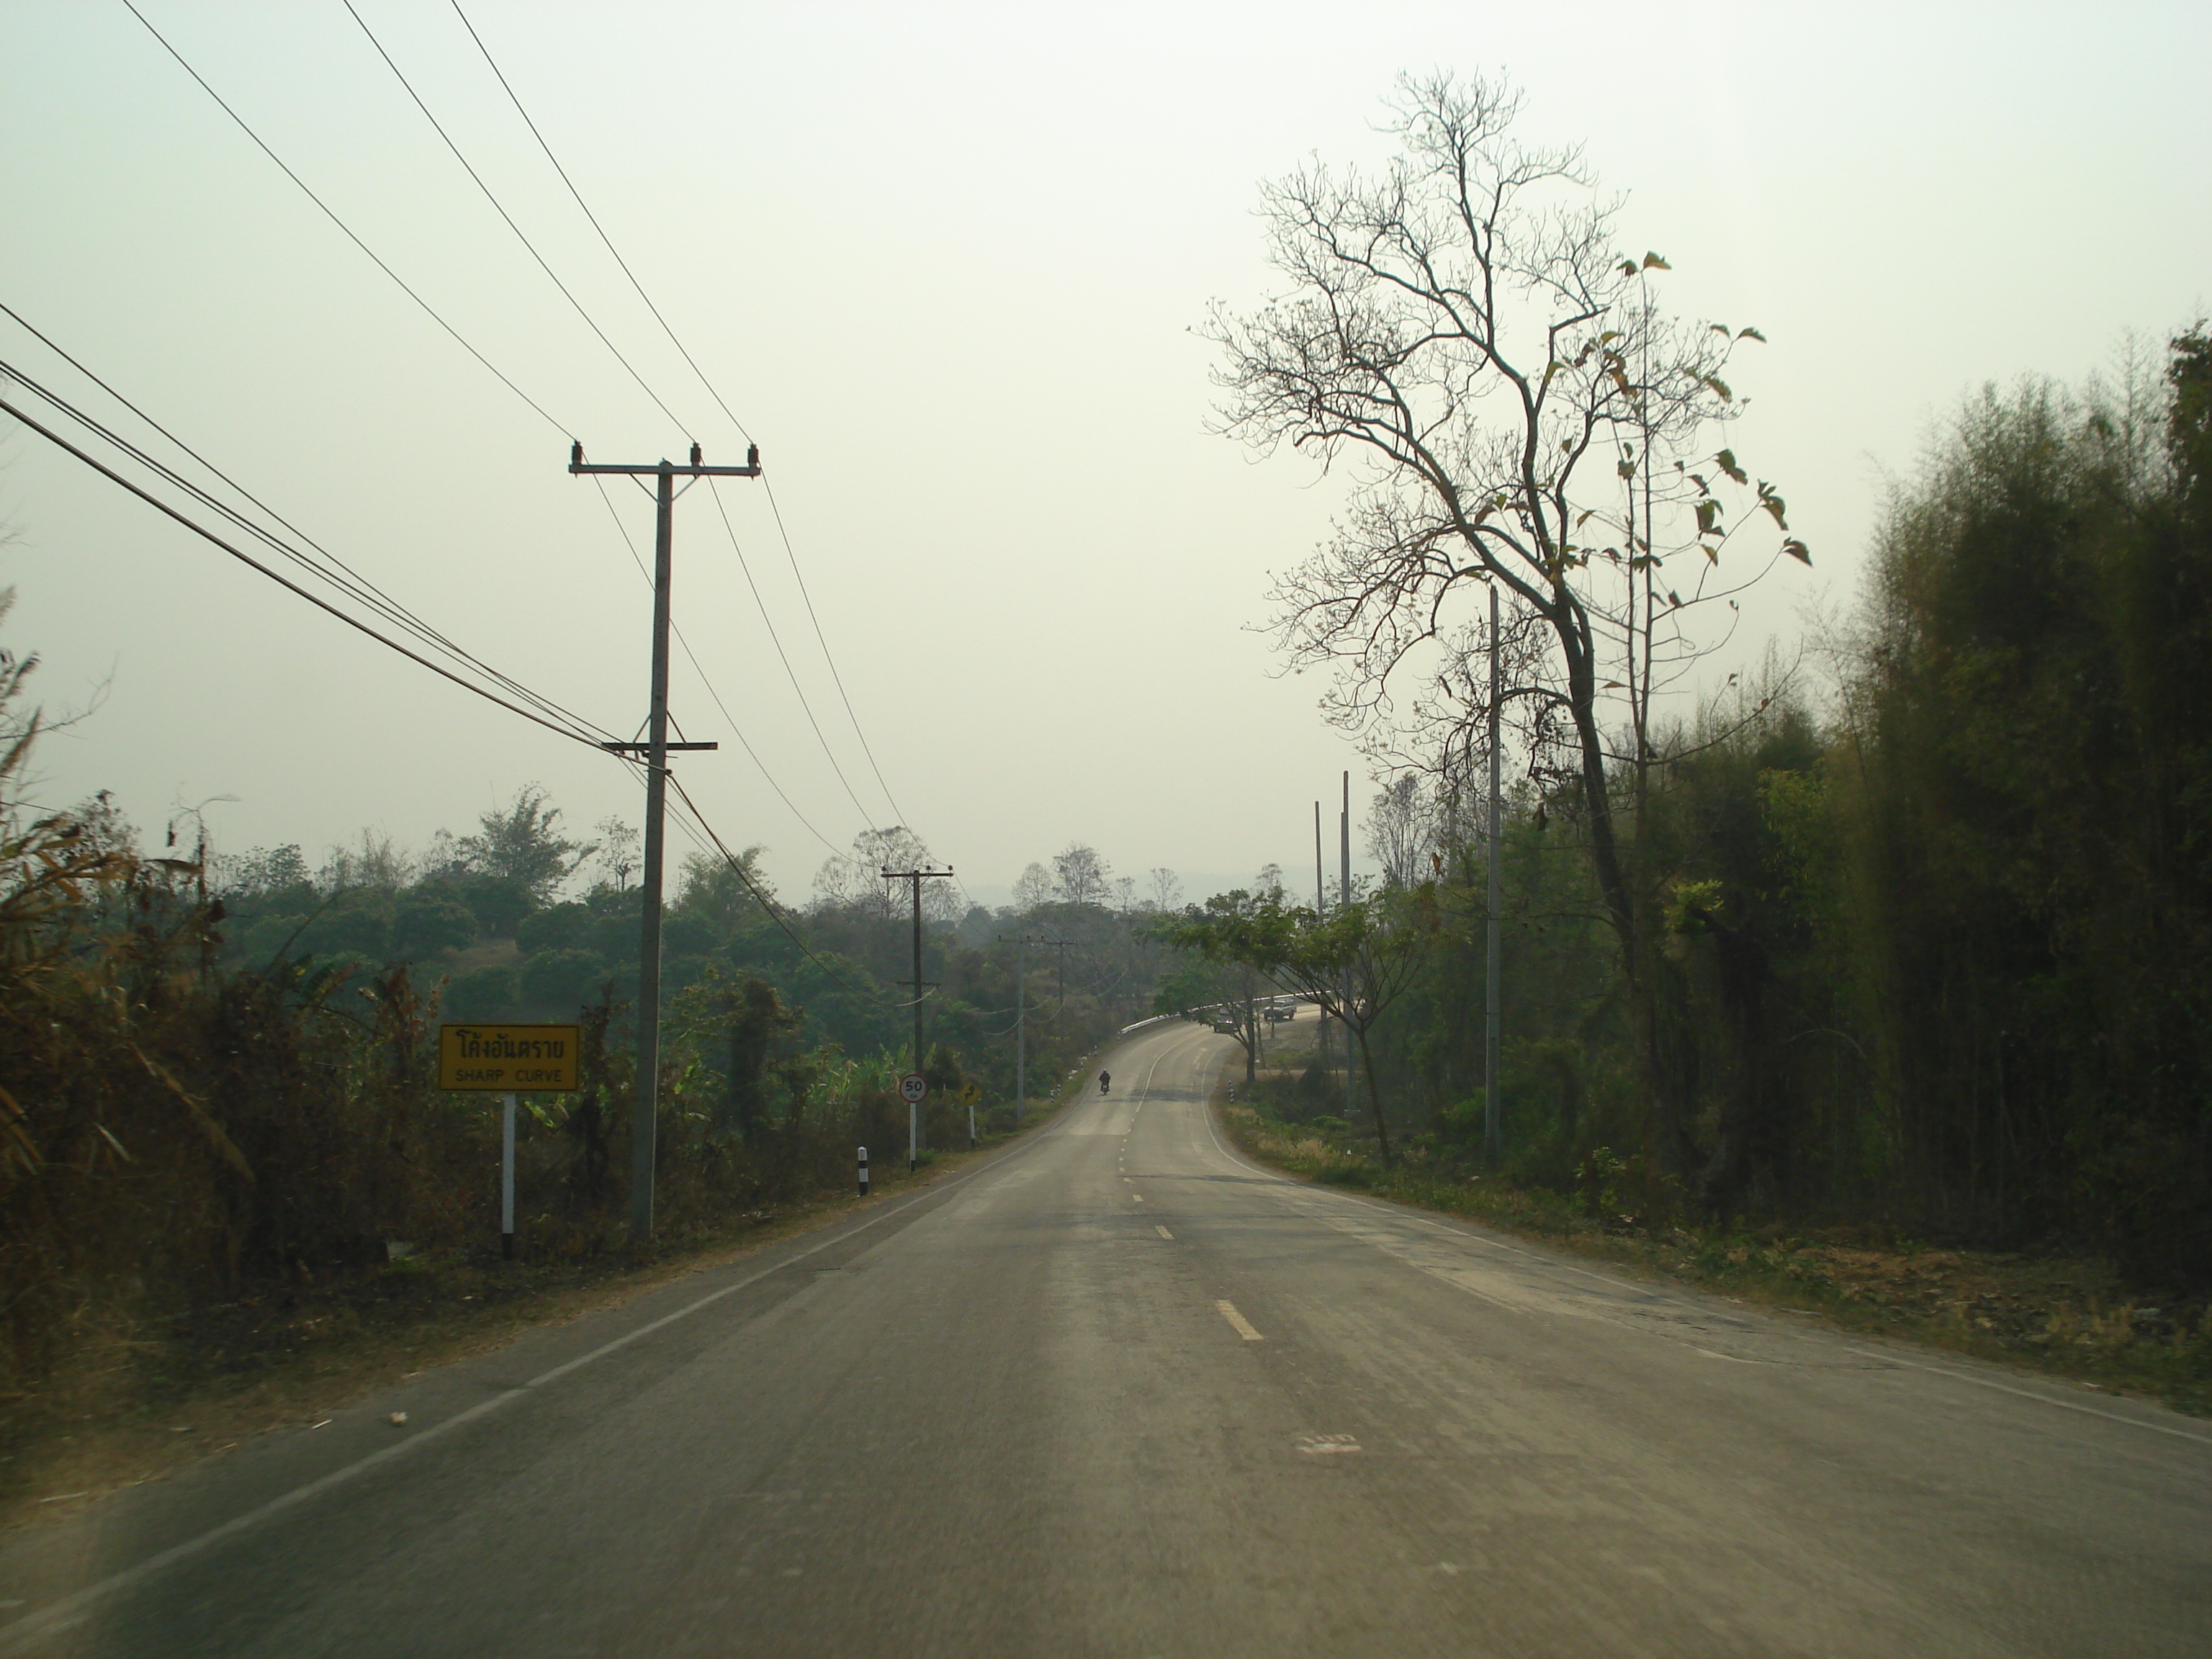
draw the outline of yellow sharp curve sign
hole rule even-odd
[[[439,1086],[445,1091],[572,1091],[580,1089],[580,1026],[573,1024],[444,1024],[440,1026]]]

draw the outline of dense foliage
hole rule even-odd
[[[1591,865],[1583,791],[1524,781],[1506,820],[1504,1100],[1508,1158],[1522,1177],[1662,1214],[1864,1223],[1997,1243],[2102,1248],[2141,1281],[2181,1287],[2212,1282],[2212,343],[2200,328],[2175,341],[2160,373],[2138,367],[2078,393],[2034,383],[1970,403],[1886,507],[1863,614],[1835,647],[1832,696],[1782,672],[1656,740],[1636,809],[1621,816],[1637,960],[1653,1006],[1649,1062],[1638,1054],[1619,933]],[[1448,781],[1431,796],[1396,786],[1377,800],[1374,842],[1395,886],[1420,892],[1437,923],[1419,975],[1371,1031],[1381,1104],[1423,1157],[1471,1161],[1480,1123],[1485,844]]]

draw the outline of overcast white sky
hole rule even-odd
[[[1074,838],[1094,842],[1121,874],[1172,866],[1195,889],[1310,859],[1310,805],[1357,757],[1317,719],[1312,681],[1270,678],[1263,589],[1325,533],[1334,493],[1294,458],[1260,463],[1208,430],[1210,349],[1190,332],[1212,298],[1248,305],[1267,291],[1255,187],[1307,157],[1378,158],[1378,102],[1401,70],[1504,70],[1525,88],[1529,137],[1575,142],[1628,201],[1623,240],[1667,255],[1677,306],[1769,335],[1735,384],[1753,399],[1735,447],[1786,494],[1816,568],[1785,571],[1753,616],[1761,631],[1794,638],[1807,601],[1849,602],[1881,483],[1970,387],[2033,371],[2078,380],[2135,331],[2156,341],[2202,313],[2212,280],[2211,7],[1990,5],[568,5],[465,0],[471,17],[630,263],[759,443],[845,688],[902,812],[984,898]],[[649,596],[593,486],[564,473],[568,432],[600,459],[742,459],[743,441],[684,371],[552,175],[444,0],[356,3],[523,226],[690,428],[658,412],[495,218],[339,3],[140,3],[181,52],[399,273],[550,412],[548,425],[466,356],[331,228],[116,0],[0,0],[0,297],[362,571],[506,672],[615,730],[643,719]],[[40,756],[50,799],[107,788],[154,833],[178,805],[201,802],[227,848],[298,841],[312,854],[371,825],[416,844],[542,780],[578,825],[638,810],[627,772],[464,695],[341,629],[8,423],[0,431],[0,575],[19,592],[6,642],[41,654],[47,704],[105,703]],[[702,492],[678,508],[678,616],[733,716],[790,799],[830,842],[893,817],[830,684],[757,483],[720,489],[761,594],[859,805],[809,730],[718,515]],[[708,813],[799,899],[825,848],[770,789],[686,665],[674,701],[687,732],[726,745],[681,769]],[[0,356],[78,393],[88,387],[2,317]],[[639,548],[650,551],[650,503],[627,486],[614,497]]]

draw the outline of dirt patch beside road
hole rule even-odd
[[[1591,1218],[1563,1196],[1407,1162],[1387,1173],[1333,1135],[1279,1122],[1231,1098],[1228,1082],[1218,1087],[1212,1107],[1238,1146],[1259,1160],[1286,1172],[1419,1207],[1449,1212],[1744,1301],[1815,1314],[1844,1330],[1880,1334],[2071,1379],[2088,1388],[2138,1395],[2199,1416],[2212,1417],[2212,1318],[2204,1298],[2144,1295],[2097,1259],[1978,1251],[1849,1232],[1724,1232],[1643,1225],[1632,1218]]]

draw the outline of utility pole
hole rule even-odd
[[[922,951],[921,883],[924,879],[951,878],[955,872],[949,866],[941,870],[921,868],[902,872],[884,869],[879,873],[885,880],[903,879],[912,883],[912,935],[914,1005],[913,1069],[917,1075],[922,1073],[925,1055],[923,1004],[927,988],[922,978]],[[918,1167],[919,1129],[919,1102],[909,1102],[909,1174]]]
[[[1349,769],[1342,772],[1343,804],[1340,819],[1340,905],[1348,908],[1352,903],[1349,798]],[[1346,1018],[1346,1115],[1348,1120],[1356,1115],[1357,1069],[1352,1061],[1352,1035],[1351,1028],[1352,988],[1352,971],[1347,963],[1342,990]]]
[[[1017,988],[1018,999],[1017,1042],[1018,1045],[1016,1122],[1019,1124],[1024,1114],[1026,1094],[1026,950],[1032,945],[1060,950],[1063,962],[1066,941],[1045,939],[1032,939],[1024,934],[1012,941],[1018,945]],[[1009,942],[1002,936],[997,936],[999,942]]]
[[[1323,857],[1322,824],[1321,803],[1314,802],[1314,821],[1317,920],[1325,923],[1327,917]],[[1320,1010],[1318,1024],[1320,1075],[1324,1080],[1332,1066],[1327,1011]]]
[[[723,476],[760,477],[758,446],[750,446],[744,466],[704,465],[699,445],[691,445],[688,465],[662,461],[636,465],[586,463],[580,442],[573,445],[568,471],[573,475],[610,474],[657,478],[653,624],[648,718],[646,741],[602,744],[611,751],[643,754],[647,766],[636,1073],[633,1115],[630,1236],[633,1245],[649,1241],[653,1228],[657,1132],[664,836],[668,754],[671,750],[715,750],[716,744],[667,741],[674,478]]]
[[[1501,817],[1501,761],[1500,755],[1502,673],[1499,649],[1499,600],[1497,582],[1490,584],[1489,606],[1490,637],[1489,779],[1487,843],[1487,905],[1484,1071],[1485,1074],[1485,1148],[1493,1160],[1500,1151],[1498,1076],[1501,1020],[1501,939],[1499,914],[1501,890],[1500,836]]]

